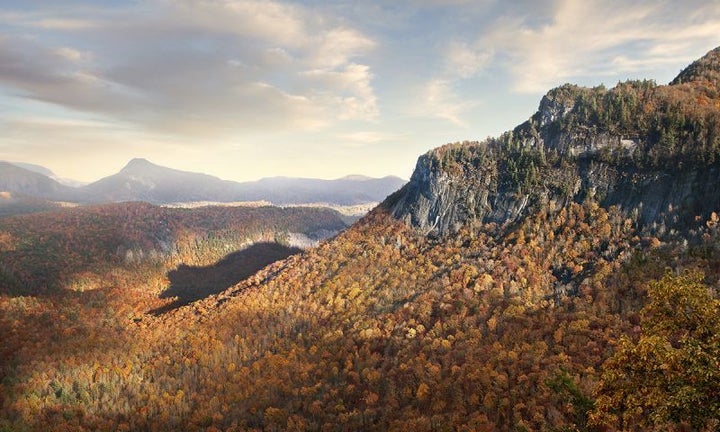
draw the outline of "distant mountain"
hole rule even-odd
[[[20,162],[9,162],[12,164],[21,168],[34,172],[44,175],[51,178],[55,177],[55,173],[51,170],[43,166],[35,164]]]
[[[312,203],[326,203],[344,205],[352,205],[382,201],[391,193],[403,186],[407,182],[399,177],[389,176],[381,178],[372,178],[361,176],[349,176],[333,180],[280,177],[265,178],[254,182],[241,183],[239,188],[240,194],[246,200],[254,201],[264,199],[278,205]]]
[[[205,174],[178,170],[158,165],[142,158],[134,158],[117,173],[86,185],[75,183],[76,187],[69,187],[58,180],[52,171],[42,166],[24,163],[0,163],[0,191],[7,191],[30,197],[61,201],[71,201],[89,203],[140,201],[157,204],[209,202],[265,201],[277,205],[311,204],[318,203],[345,206],[380,202],[407,182],[399,177],[391,176],[380,178],[353,175],[331,180],[304,178],[274,177],[248,182],[229,181]]]
[[[66,186],[75,187],[85,186],[88,182],[83,182],[72,179],[64,178],[58,176],[51,170],[45,167],[40,165],[22,162],[9,162],[12,164],[21,168],[44,175]]]
[[[326,180],[302,178],[274,177],[251,182],[237,182],[222,180],[216,177],[204,174],[182,171],[156,165],[145,159],[136,158],[132,160],[118,173],[95,182],[82,189],[88,200],[96,202],[144,201],[156,204],[202,201],[231,202],[236,201],[267,201],[279,205],[293,204],[324,203],[343,205],[352,205],[380,201],[403,185],[405,181],[397,177],[386,177],[377,179],[361,176],[349,176],[334,180]]]
[[[35,166],[35,170],[32,170],[18,166],[18,164],[6,162],[0,162],[0,191],[5,191],[36,198],[40,198],[61,201],[74,201],[79,199],[80,195],[79,191],[73,188],[63,185],[47,176],[35,171],[43,167]]]
[[[87,185],[81,189],[88,200],[96,202],[144,201],[156,204],[163,203],[197,201],[235,201],[233,191],[236,187],[236,183],[227,181],[208,175],[177,170],[160,166],[152,163],[145,159],[137,158],[131,160],[120,172]]]

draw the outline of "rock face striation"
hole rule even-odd
[[[668,86],[659,86],[651,81],[630,81],[608,90],[603,87],[589,88],[567,85],[552,90],[542,98],[538,111],[526,122],[497,138],[485,141],[449,144],[426,153],[419,158],[410,182],[384,202],[384,206],[396,217],[428,235],[445,236],[467,224],[493,222],[505,227],[518,221],[532,211],[542,208],[560,208],[572,201],[594,200],[604,207],[617,205],[641,227],[659,231],[688,228],[697,218],[708,218],[711,212],[720,210],[720,50],[719,47],[688,67]]]

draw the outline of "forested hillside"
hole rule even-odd
[[[49,294],[62,290],[82,290],[124,284],[122,277],[149,278],[182,264],[200,266],[213,264],[229,254],[257,242],[276,242],[288,244],[290,234],[302,234],[318,240],[345,228],[338,213],[327,209],[262,207],[204,207],[192,209],[178,209],[159,207],[143,203],[120,203],[76,208],[19,216],[0,218],[0,293],[15,295],[38,295]]]
[[[572,205],[558,214],[536,214],[499,243],[494,237],[496,225],[465,231],[448,242],[428,241],[379,210],[340,237],[305,254],[279,263],[222,294],[160,316],[140,315],[112,290],[100,290],[63,298],[16,297],[3,299],[3,328],[11,330],[3,345],[19,349],[6,352],[3,415],[10,430],[50,430],[59,423],[69,429],[184,430],[226,429],[307,430],[447,430],[547,430],[568,427],[587,428],[602,380],[605,364],[624,334],[632,340],[643,335],[644,314],[639,313],[652,280],[690,270],[704,271],[706,281],[718,281],[718,231],[714,221],[697,233],[693,246],[635,235],[632,222],[615,210],[608,211],[593,205]],[[606,402],[596,418],[611,418],[619,404]],[[696,374],[710,374],[708,386],[718,382],[709,360]],[[626,425],[646,421],[645,415],[627,415]],[[703,300],[703,309],[717,312],[717,301]],[[662,425],[677,418],[669,416],[656,420]],[[622,393],[609,391],[609,399]]]

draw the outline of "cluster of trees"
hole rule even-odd
[[[591,420],[596,425],[620,425],[622,429],[662,428],[669,424],[682,424],[696,430],[720,428],[720,302],[713,291],[704,282],[704,275],[696,271],[679,275],[667,274],[660,280],[650,284],[648,291],[649,301],[641,312],[641,333],[634,338],[622,337],[615,353],[605,364],[598,391],[597,408]]]
[[[666,86],[657,86],[652,80],[622,82],[609,91],[602,86],[589,89],[575,86],[563,86],[562,98],[571,100],[566,102],[571,109],[554,127],[558,132],[578,135],[577,139],[586,139],[590,136],[605,133],[636,141],[638,145],[628,157],[617,160],[623,153],[605,154],[607,161],[631,163],[642,168],[678,168],[716,163],[720,154],[720,114],[717,103],[718,97],[717,90],[710,90],[701,83],[691,82]]]
[[[545,97],[539,111],[528,121],[496,138],[489,138],[481,142],[466,142],[449,144],[434,150],[425,155],[431,168],[467,178],[481,176],[507,189],[525,193],[549,186],[568,193],[572,183],[548,174],[550,168],[560,169],[576,162],[577,156],[569,149],[574,146],[583,147],[599,137],[614,141],[614,145],[592,153],[592,157],[610,164],[629,166],[641,170],[653,169],[678,170],[717,164],[720,160],[720,92],[717,79],[718,72],[717,65],[720,55],[716,54],[691,66],[670,85],[660,87],[652,80],[625,81],[610,89],[602,85],[590,88],[567,84],[551,90]],[[633,144],[623,149],[623,141]]]

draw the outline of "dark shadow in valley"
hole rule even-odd
[[[269,264],[301,252],[301,249],[286,246],[272,242],[265,242],[255,244],[245,249],[231,253],[213,265],[207,266],[190,266],[182,264],[176,269],[167,273],[171,285],[161,293],[160,298],[167,298],[178,297],[172,303],[150,311],[153,315],[160,315],[211,295],[220,293],[252,275]]]

